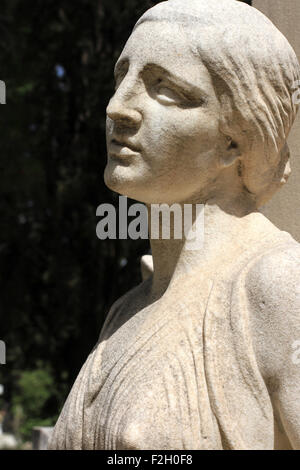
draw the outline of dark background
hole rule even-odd
[[[159,2],[147,0],[1,0],[0,17],[0,79],[6,83],[7,104],[1,107],[0,120],[1,143],[0,164],[1,191],[0,208],[1,220],[0,243],[0,339],[7,343],[7,364],[0,366],[0,382],[6,387],[0,402],[0,410],[6,410],[6,427],[25,439],[30,439],[32,425],[50,425],[54,423],[79,369],[97,340],[104,318],[113,302],[140,281],[139,257],[150,249],[148,241],[114,240],[99,241],[96,236],[96,208],[103,202],[118,205],[118,196],[106,188],[103,181],[103,173],[106,161],[105,134],[105,109],[113,92],[113,67],[135,23],[144,11]]]

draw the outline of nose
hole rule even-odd
[[[111,100],[107,108],[107,115],[112,121],[117,122],[124,122],[124,124],[128,124],[130,126],[139,126],[142,118],[140,113],[137,110],[131,109],[126,106],[119,101],[115,100]]]
[[[106,109],[107,115],[112,121],[125,125],[129,127],[138,127],[141,123],[142,119],[142,115],[138,107],[137,101],[140,96],[136,89],[130,90],[124,90],[121,84],[117,91],[111,99]]]

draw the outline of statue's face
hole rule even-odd
[[[107,108],[107,143],[108,159],[104,177],[108,187],[131,198],[148,203],[168,203],[188,201],[195,195],[209,190],[219,171],[219,156],[225,143],[225,137],[219,133],[220,108],[209,73],[199,58],[192,51],[186,34],[179,26],[167,23],[146,23],[138,27],[130,37],[116,65],[116,90]]]

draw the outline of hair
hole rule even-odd
[[[241,149],[240,173],[245,188],[255,201],[257,206],[264,204],[287,180],[290,173],[289,159],[290,155],[287,143],[287,138],[296,116],[298,107],[293,97],[300,75],[300,66],[295,53],[288,41],[267,17],[254,8],[235,0],[170,0],[158,4],[146,12],[138,21],[134,28],[145,22],[157,21],[176,23],[187,31],[192,50],[199,56],[210,73],[222,110],[220,131],[231,138]]]

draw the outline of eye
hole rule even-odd
[[[174,104],[180,101],[180,96],[174,91],[165,85],[159,85],[157,88],[156,95],[157,99],[165,104]]]
[[[154,90],[156,99],[163,104],[168,105],[179,104],[182,102],[183,98],[181,95],[173,85],[160,78],[154,84]]]
[[[181,107],[190,106],[190,100],[183,91],[181,91],[179,87],[175,84],[166,79],[158,78],[152,85],[152,89],[153,97],[161,103],[167,106],[176,105]]]

